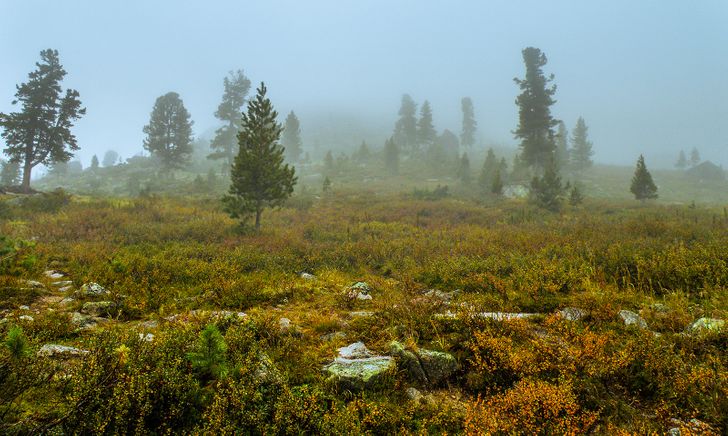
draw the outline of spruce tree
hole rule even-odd
[[[277,114],[266,94],[267,88],[262,82],[253,100],[248,103],[247,112],[242,114],[240,130],[237,136],[239,149],[231,170],[231,184],[228,195],[223,199],[226,209],[233,218],[240,218],[245,222],[251,215],[255,215],[255,229],[259,231],[261,214],[266,207],[280,207],[293,192],[296,180],[294,168],[284,163],[283,149],[279,143],[282,127],[277,121]]]
[[[40,52],[41,61],[36,64],[37,69],[28,75],[29,81],[18,86],[13,104],[21,103],[21,111],[7,114],[0,112],[0,126],[3,130],[0,136],[5,139],[6,145],[4,152],[12,161],[21,163],[23,170],[22,188],[26,192],[30,192],[31,170],[39,164],[50,166],[57,162],[67,162],[73,156],[73,152],[79,149],[76,138],[71,132],[74,122],[85,114],[85,108],[82,109],[78,91],[69,88],[63,93],[60,83],[67,74],[60,63],[57,50],[46,49]]]
[[[418,146],[417,131],[417,123],[416,114],[417,106],[413,99],[407,94],[403,94],[401,102],[401,106],[399,112],[399,118],[396,123],[393,140],[401,147],[408,151],[410,154],[414,154]]]
[[[357,151],[355,156],[355,160],[360,163],[364,163],[368,162],[371,157],[371,153],[367,144],[365,141],[362,141]]]
[[[498,161],[494,152],[492,148],[489,148],[482,168],[478,179],[478,183],[481,188],[485,191],[491,188],[492,183],[496,170],[498,170]]]
[[[690,159],[690,163],[693,167],[699,164],[701,160],[699,151],[695,147],[691,150]]]
[[[240,115],[250,89],[251,83],[242,70],[231,71],[228,76],[224,78],[224,90],[222,100],[215,113],[214,116],[224,123],[223,126],[216,130],[215,135],[209,147],[214,151],[207,156],[210,159],[223,160],[223,171],[226,172],[231,166],[236,153],[237,141],[236,136],[240,127]]]
[[[594,153],[592,148],[592,144],[588,139],[588,128],[583,118],[579,117],[575,127],[572,132],[571,143],[570,158],[572,167],[577,171],[581,171],[590,167],[594,164],[591,158]]]
[[[566,170],[570,165],[570,152],[568,144],[569,139],[568,136],[568,132],[565,123],[559,120],[557,133],[555,139],[556,143],[555,158],[556,163],[559,169]]]
[[[436,141],[437,133],[433,124],[433,119],[431,107],[429,101],[425,100],[421,108],[420,115],[417,125],[417,138],[419,146],[423,147],[426,149]]]
[[[148,151],[154,156],[159,158],[165,170],[170,171],[176,169],[184,168],[189,162],[193,150],[192,143],[192,122],[189,114],[178,94],[173,91],[157,98],[151,114],[149,124],[144,127],[143,132],[147,135],[143,142],[144,149]]]
[[[475,134],[477,126],[477,123],[475,119],[473,103],[470,97],[465,97],[461,100],[462,118],[462,130],[460,140],[461,143],[464,147],[469,148],[475,145]]]
[[[323,181],[322,187],[322,191],[325,193],[327,193],[330,191],[331,187],[331,181],[328,176],[326,176]]]
[[[8,161],[2,161],[2,167],[0,170],[0,185],[5,186],[12,186],[17,185],[20,180],[20,166],[18,162]]]
[[[634,194],[635,198],[643,202],[648,199],[654,199],[658,198],[657,187],[654,182],[650,173],[646,167],[643,155],[640,155],[637,162],[635,172],[631,184],[630,191]]]
[[[211,380],[225,377],[227,373],[227,357],[226,359],[227,345],[223,336],[214,324],[210,324],[200,333],[198,341],[193,351],[187,353],[187,357],[190,362],[192,367],[197,373],[202,380],[206,382]]]
[[[534,176],[531,182],[531,200],[539,207],[555,212],[560,210],[564,192],[564,187],[555,165],[553,162],[546,166],[544,173],[541,177]]]
[[[679,169],[684,169],[687,167],[688,163],[686,157],[686,156],[683,150],[680,150],[678,158],[676,162],[675,167]]]
[[[114,166],[119,158],[119,156],[117,152],[113,150],[108,150],[104,155],[103,160],[102,158],[102,163],[104,167],[109,167]]]
[[[546,56],[538,48],[527,47],[522,52],[526,70],[526,74],[524,79],[513,78],[523,92],[515,99],[519,109],[519,124],[517,129],[513,132],[516,138],[520,140],[521,158],[526,165],[539,171],[544,170],[550,163],[554,157],[555,145],[553,128],[559,122],[551,117],[550,108],[555,102],[553,98],[556,90],[556,85],[548,86],[553,80],[553,75],[545,78],[542,68],[547,62]]]
[[[331,150],[328,150],[325,156],[324,161],[324,168],[328,171],[332,171],[334,168],[334,160],[333,155]]]
[[[302,151],[302,145],[300,124],[299,120],[292,110],[286,118],[282,139],[282,143],[285,149],[285,155],[288,162],[295,163],[299,162]]]
[[[471,178],[471,172],[469,158],[467,153],[463,153],[462,157],[460,159],[458,167],[457,175],[459,179],[462,183],[466,185],[470,184]]]
[[[97,156],[95,155],[94,154],[91,161],[90,168],[93,172],[94,171],[98,170],[99,166],[99,161]]]
[[[384,156],[384,162],[386,171],[391,175],[397,175],[399,171],[399,148],[395,142],[393,138],[389,138],[385,143],[383,154]]]
[[[496,168],[491,184],[490,189],[490,193],[497,195],[502,195],[504,185],[502,177],[502,173],[500,168]]]

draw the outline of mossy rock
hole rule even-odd
[[[355,392],[366,390],[373,390],[385,387],[390,375],[394,370],[396,366],[393,358],[388,356],[375,356],[361,359],[350,359],[338,358],[332,363],[326,366],[323,370],[329,374],[326,382],[336,385],[338,388]]]

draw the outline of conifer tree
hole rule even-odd
[[[200,334],[194,351],[187,353],[187,357],[193,368],[198,374],[203,381],[207,381],[224,377],[227,373],[227,360],[226,356],[227,348],[224,338],[218,329],[214,324],[209,324]]]
[[[399,118],[395,126],[394,137],[393,139],[398,145],[413,155],[416,150],[418,145],[417,124],[416,114],[417,106],[413,99],[407,93],[402,96],[401,106],[399,112]]]
[[[384,150],[384,158],[385,168],[390,175],[397,175],[399,171],[399,148],[395,142],[393,138],[389,138],[385,143]]]
[[[490,188],[490,192],[496,195],[502,195],[504,185],[502,177],[502,173],[500,168],[496,168]]]
[[[519,86],[522,92],[516,100],[519,110],[519,124],[517,129],[513,132],[516,138],[521,140],[521,158],[526,165],[539,171],[544,170],[550,163],[554,157],[555,145],[553,128],[559,122],[551,117],[550,108],[555,102],[553,98],[557,86],[548,86],[553,79],[553,75],[545,78],[542,68],[547,62],[546,56],[538,48],[527,47],[522,52],[526,70],[525,79],[513,79]]]
[[[326,176],[323,182],[322,187],[322,191],[325,193],[329,192],[331,188],[331,181],[328,176]]]
[[[555,160],[558,167],[563,170],[568,168],[570,163],[570,152],[568,144],[569,139],[568,136],[568,132],[565,123],[559,120],[557,133],[555,139],[556,143],[555,156]]]
[[[424,147],[425,149],[434,143],[437,137],[437,133],[434,127],[431,107],[429,101],[425,100],[421,108],[420,115],[417,125],[417,137],[419,146]]]
[[[171,170],[183,168],[188,164],[193,151],[192,142],[192,123],[190,115],[179,96],[176,92],[170,92],[157,98],[151,114],[149,124],[144,127],[143,131],[147,135],[144,141],[144,149],[148,151],[154,156],[159,158],[165,170]]]
[[[693,167],[699,164],[701,160],[699,151],[695,147],[691,150],[690,159],[690,163]]]
[[[371,157],[371,153],[367,144],[365,141],[362,141],[357,151],[355,156],[355,160],[360,163],[364,163],[368,161]]]
[[[284,163],[283,149],[279,143],[282,127],[277,121],[277,114],[266,94],[267,88],[262,82],[253,100],[248,103],[247,112],[242,114],[240,130],[237,136],[239,149],[231,170],[231,184],[228,195],[223,200],[226,209],[233,218],[240,218],[245,222],[251,215],[255,216],[255,230],[260,230],[260,220],[263,209],[281,206],[292,193],[297,180],[294,168]]]
[[[470,184],[471,178],[471,172],[469,158],[467,153],[463,153],[462,157],[460,158],[458,168],[457,175],[461,182],[466,185]]]
[[[485,191],[491,188],[492,183],[495,173],[499,166],[498,161],[492,148],[489,148],[482,168],[478,179],[478,183],[481,188]]]
[[[560,210],[564,192],[564,188],[560,177],[554,163],[553,162],[545,167],[544,174],[540,177],[534,176],[531,182],[531,200],[539,207],[555,212]]]
[[[285,151],[285,155],[288,162],[295,163],[299,162],[302,151],[302,145],[300,124],[299,120],[292,110],[286,118],[282,141]]]
[[[572,206],[576,206],[582,203],[584,198],[582,191],[578,184],[574,183],[570,188],[569,193],[569,204]]]
[[[571,143],[570,158],[572,167],[577,171],[581,171],[588,168],[593,165],[593,161],[591,159],[594,153],[592,148],[592,144],[588,139],[588,129],[583,118],[579,117],[576,125],[572,132]]]
[[[0,170],[0,185],[5,186],[12,186],[17,185],[20,180],[20,166],[18,162],[8,161],[2,161],[2,167]]]
[[[646,167],[643,155],[640,155],[638,159],[635,172],[631,184],[630,190],[634,195],[636,199],[643,202],[648,199],[654,199],[658,198],[657,187],[654,182],[650,173]]]
[[[470,148],[475,145],[475,134],[477,127],[477,123],[475,119],[473,103],[471,97],[465,97],[461,100],[462,120],[462,130],[460,140],[461,144],[466,148]]]
[[[325,156],[324,161],[324,166],[327,171],[332,171],[334,168],[334,160],[333,155],[331,150],[328,150]]]
[[[224,123],[223,126],[216,130],[215,136],[210,144],[210,148],[214,151],[208,155],[209,159],[223,160],[223,171],[226,172],[231,166],[236,154],[237,142],[236,136],[240,127],[240,121],[242,109],[246,101],[250,89],[251,83],[242,70],[231,71],[224,79],[224,90],[222,100],[215,113],[214,116]]]
[[[4,152],[13,162],[19,162],[23,169],[22,189],[26,192],[30,192],[31,171],[35,166],[42,164],[50,166],[57,162],[68,162],[78,148],[76,137],[70,132],[74,122],[85,114],[85,108],[82,109],[78,91],[68,88],[64,95],[60,84],[67,73],[60,63],[57,50],[47,49],[40,52],[41,61],[36,64],[37,69],[28,75],[29,81],[18,86],[13,104],[21,103],[21,111],[7,114],[0,112],[0,126],[3,130],[0,136],[5,139],[6,145]]]
[[[94,171],[98,170],[99,166],[99,161],[97,156],[95,155],[94,154],[91,161],[90,168],[93,172]]]
[[[114,166],[119,158],[119,156],[117,152],[113,150],[108,150],[104,155],[102,162],[102,163],[104,167],[109,167]]]
[[[686,156],[683,150],[680,150],[678,158],[676,162],[675,167],[679,169],[684,169],[687,167],[688,163],[686,157]]]

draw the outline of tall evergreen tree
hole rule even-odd
[[[690,158],[690,163],[693,167],[699,164],[701,160],[700,154],[698,150],[694,147],[691,151]]]
[[[462,118],[462,130],[460,140],[461,143],[464,147],[469,148],[475,145],[475,134],[477,127],[477,123],[475,119],[473,103],[471,97],[465,97],[461,100]]]
[[[564,194],[564,186],[556,168],[555,163],[552,162],[545,167],[544,174],[540,177],[534,176],[531,182],[531,200],[539,207],[555,212],[560,210]]]
[[[51,165],[56,162],[66,162],[73,156],[73,152],[79,149],[76,138],[71,132],[74,121],[80,119],[85,113],[76,90],[68,89],[63,93],[60,83],[67,74],[60,63],[57,50],[48,49],[40,52],[41,61],[36,64],[37,69],[28,75],[29,81],[18,86],[13,104],[21,103],[21,111],[7,114],[0,113],[0,126],[3,130],[0,136],[4,138],[7,146],[4,151],[11,161],[21,163],[23,168],[22,189],[29,193],[32,168],[40,164]]]
[[[636,199],[640,200],[643,202],[648,199],[654,199],[658,197],[657,191],[657,187],[654,182],[650,173],[647,169],[645,164],[644,157],[640,155],[637,162],[635,173],[632,179],[630,190],[634,195]]]
[[[192,127],[193,123],[190,119],[190,115],[184,105],[182,100],[176,92],[170,92],[157,98],[151,114],[149,124],[144,127],[143,131],[147,136],[143,142],[144,149],[159,159],[166,170],[180,169],[187,165],[193,151],[192,142]]]
[[[688,166],[688,162],[687,161],[686,156],[683,150],[680,150],[677,161],[676,160],[675,167],[679,169],[684,169]]]
[[[460,159],[458,167],[457,175],[459,179],[462,183],[466,185],[470,184],[471,179],[471,175],[470,162],[467,153],[463,153],[462,157]]]
[[[492,183],[495,173],[498,169],[499,164],[496,156],[492,148],[489,148],[482,168],[480,174],[478,178],[478,183],[479,187],[485,191],[491,188]]]
[[[300,124],[299,120],[292,110],[287,117],[285,122],[285,126],[283,132],[282,143],[285,149],[285,155],[288,162],[295,163],[299,162],[302,151],[302,145]]]
[[[333,155],[331,150],[328,150],[325,156],[324,161],[324,168],[328,171],[332,171],[334,168],[334,160]]]
[[[98,157],[94,154],[91,161],[90,168],[93,171],[97,170],[99,167],[99,162]]]
[[[491,183],[490,190],[491,193],[497,195],[502,195],[504,185],[502,177],[502,173],[500,168],[496,168],[496,170]]]
[[[569,167],[570,159],[570,152],[568,144],[569,139],[568,136],[568,132],[565,123],[559,120],[557,133],[555,139],[556,143],[555,156],[555,160],[559,169],[566,169]]]
[[[113,150],[109,150],[107,151],[106,151],[102,160],[102,163],[104,167],[109,167],[114,166],[119,158],[119,156],[117,152]]]
[[[368,161],[371,157],[371,153],[367,144],[366,141],[362,141],[355,155],[355,160],[360,163],[364,163]]]
[[[20,180],[20,166],[18,162],[8,161],[2,161],[2,167],[0,170],[0,185],[5,186],[13,186],[17,184]]]
[[[240,127],[240,123],[241,113],[250,89],[251,83],[242,70],[230,71],[228,76],[224,78],[224,90],[222,100],[217,109],[214,115],[225,124],[215,131],[215,136],[209,146],[214,151],[207,156],[209,159],[224,160],[224,172],[231,166],[236,153],[237,141],[236,136]]]
[[[550,108],[555,102],[553,98],[556,90],[556,85],[548,86],[553,80],[553,75],[545,78],[542,68],[547,62],[546,56],[538,48],[527,47],[522,52],[526,70],[526,74],[524,79],[513,78],[522,91],[516,100],[519,110],[519,124],[517,129],[513,132],[516,138],[521,140],[521,159],[530,167],[540,171],[545,169],[554,157],[555,145],[553,128],[559,122],[551,117]]]
[[[278,142],[283,128],[277,121],[277,114],[266,94],[267,88],[262,82],[253,101],[248,102],[247,113],[242,114],[240,130],[238,136],[239,151],[234,161],[231,171],[231,184],[228,195],[223,199],[226,209],[233,218],[240,218],[245,222],[251,215],[255,215],[255,229],[259,231],[261,214],[266,207],[280,207],[292,193],[297,180],[294,168],[284,163],[284,150]]]
[[[591,157],[594,153],[592,148],[592,144],[588,139],[588,128],[583,118],[579,117],[575,127],[572,132],[571,143],[570,158],[572,167],[577,171],[581,171],[592,166],[593,164]]]
[[[417,134],[418,144],[426,149],[436,141],[437,133],[433,124],[433,119],[431,107],[429,101],[425,100],[421,108],[420,115],[417,125]]]
[[[385,143],[383,154],[384,156],[384,160],[385,168],[390,175],[397,175],[399,171],[399,148],[395,142],[393,138],[389,138]]]
[[[399,112],[399,118],[396,123],[393,140],[401,147],[413,154],[416,150],[418,145],[417,124],[416,114],[417,106],[413,99],[407,93],[402,96],[401,106]]]

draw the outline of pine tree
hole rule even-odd
[[[461,139],[460,141],[464,147],[469,148],[475,145],[475,134],[477,126],[477,123],[474,116],[474,110],[473,103],[470,97],[465,97],[461,100],[462,118],[462,126]]]
[[[242,70],[231,71],[228,76],[224,78],[224,90],[222,100],[215,113],[215,117],[222,121],[224,125],[215,131],[215,136],[210,144],[210,148],[214,151],[207,156],[210,159],[220,159],[224,161],[223,169],[225,173],[230,168],[236,154],[237,142],[236,136],[240,127],[240,122],[242,109],[245,103],[250,89],[251,83]]]
[[[569,139],[568,136],[568,132],[565,124],[563,121],[559,121],[558,126],[558,130],[555,139],[556,143],[555,158],[556,163],[559,169],[567,169],[570,165],[570,152],[568,144]]]
[[[248,102],[247,113],[242,113],[241,126],[238,136],[239,151],[233,163],[231,171],[231,184],[228,195],[223,199],[226,209],[233,218],[242,218],[244,223],[251,215],[255,215],[255,230],[259,230],[262,211],[267,207],[280,207],[291,194],[297,181],[294,168],[284,164],[283,149],[278,142],[283,128],[277,121],[277,114],[266,94],[267,88],[262,82],[253,101]]]
[[[502,195],[504,185],[503,180],[501,175],[502,173],[500,168],[496,168],[491,184],[490,188],[490,192],[496,195]]]
[[[564,192],[564,188],[561,181],[561,178],[558,173],[554,162],[546,166],[543,176],[539,177],[534,176],[531,182],[531,199],[539,207],[555,212],[560,210]]]
[[[394,141],[413,155],[418,147],[417,123],[416,114],[417,106],[413,99],[407,93],[402,96],[401,106],[399,112],[399,118],[396,123],[394,134]]]
[[[324,161],[324,168],[328,171],[332,171],[334,168],[334,160],[333,155],[331,150],[328,150],[325,156]]]
[[[678,158],[676,162],[675,167],[679,169],[684,169],[688,166],[688,162],[687,161],[686,156],[683,150],[680,150]]]
[[[226,359],[227,347],[224,338],[218,329],[214,324],[209,324],[200,334],[194,351],[187,353],[187,358],[191,363],[193,370],[195,370],[203,381],[207,381],[222,378],[227,374],[227,357]]]
[[[481,188],[485,191],[491,188],[494,176],[499,164],[495,154],[492,148],[489,148],[482,168],[478,179],[478,183]]]
[[[460,159],[458,168],[457,175],[461,182],[466,185],[470,184],[471,178],[471,172],[469,159],[467,153],[463,153],[462,157]]]
[[[584,199],[583,193],[582,193],[581,189],[576,182],[569,190],[569,204],[572,206],[576,206],[582,203]]]
[[[326,193],[330,191],[331,187],[331,181],[328,176],[326,176],[323,182],[322,189],[323,192]]]
[[[285,126],[283,132],[282,142],[285,149],[285,155],[288,162],[295,163],[299,162],[302,151],[302,145],[300,124],[299,120],[292,110],[287,117],[285,122]]]
[[[691,150],[690,159],[690,163],[693,167],[699,164],[701,160],[699,151],[695,147]]]
[[[419,146],[424,147],[425,149],[434,143],[437,137],[437,133],[434,127],[431,107],[429,101],[425,100],[421,108],[420,115],[417,125],[417,138]]]
[[[12,186],[17,185],[20,180],[20,166],[18,162],[8,161],[2,161],[2,167],[0,170],[0,185],[5,186]]]
[[[652,177],[645,164],[644,158],[641,154],[638,159],[635,172],[631,184],[630,191],[634,194],[635,198],[643,202],[648,199],[654,199],[658,198],[657,187],[653,181]]]
[[[74,122],[85,114],[85,108],[82,109],[78,91],[68,88],[63,95],[60,83],[67,73],[59,62],[58,51],[47,49],[40,52],[41,62],[35,64],[37,69],[29,74],[29,80],[17,87],[14,104],[20,103],[22,107],[21,111],[7,114],[0,113],[0,125],[3,129],[1,137],[5,139],[6,145],[4,152],[12,161],[21,163],[23,168],[22,188],[26,192],[30,192],[31,171],[35,166],[42,164],[50,166],[56,162],[66,162],[73,156],[73,152],[79,149],[76,138],[71,132]]]
[[[4,347],[8,350],[10,357],[14,360],[19,360],[29,355],[30,349],[28,341],[21,327],[15,326],[9,329],[3,342]]]
[[[385,143],[384,150],[384,158],[385,168],[390,175],[397,175],[399,171],[399,148],[395,142],[393,138],[389,138]]]
[[[556,90],[556,86],[547,86],[553,79],[553,75],[545,78],[542,68],[547,62],[546,56],[538,48],[528,47],[522,51],[523,58],[526,68],[526,74],[525,79],[513,79],[519,86],[522,92],[515,101],[519,108],[519,126],[514,132],[515,137],[520,140],[521,158],[526,165],[539,171],[545,169],[554,157],[555,145],[553,128],[559,122],[551,117],[550,108],[555,102],[553,96]]]
[[[93,155],[91,162],[90,168],[93,172],[94,171],[98,170],[99,166],[99,161],[97,156],[95,155]]]
[[[159,159],[166,170],[180,169],[187,165],[193,151],[192,142],[192,123],[190,116],[178,94],[173,91],[157,98],[151,114],[149,124],[144,127],[143,131],[147,135],[144,141],[144,149]]]
[[[572,132],[570,158],[572,167],[579,172],[593,165],[591,157],[594,153],[592,148],[592,144],[588,139],[588,129],[583,118],[579,117],[575,127]]]
[[[119,158],[119,156],[117,152],[113,150],[108,150],[104,155],[102,162],[102,163],[104,167],[109,167],[114,166]]]
[[[355,160],[360,163],[364,163],[368,162],[371,157],[371,153],[367,144],[365,141],[362,141],[357,151],[355,156]]]

